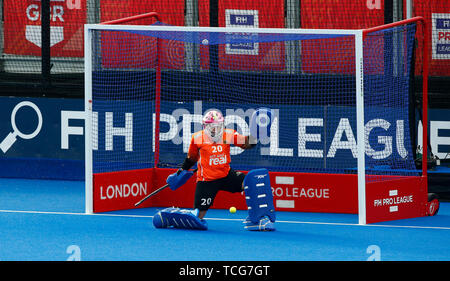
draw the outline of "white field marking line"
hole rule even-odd
[[[371,224],[362,225],[358,224],[348,223],[344,223],[322,222],[318,222],[296,221],[282,221],[278,220],[275,222],[280,223],[302,224],[328,225],[347,226],[378,227],[407,228],[428,229],[437,229],[450,230],[450,227],[442,227],[422,226],[413,226],[393,225]],[[240,219],[210,218],[206,218],[206,220],[222,220],[227,221],[225,220],[234,221],[241,221],[244,219]]]
[[[450,230],[450,227],[444,227],[422,226],[416,226],[394,225],[372,224],[361,225],[354,223],[345,223],[323,222],[294,221],[282,221],[278,220],[277,223],[305,224],[324,225],[350,226],[371,227],[403,228],[422,229],[429,229]],[[153,218],[153,216],[143,215],[131,215],[113,214],[99,213],[89,214],[83,213],[61,212],[37,211],[8,210],[0,210],[0,213],[15,213],[38,214],[63,215],[95,216],[120,217],[125,217],[148,218]],[[206,220],[225,221],[242,221],[245,219],[238,219],[216,218],[206,218]]]
[[[122,217],[144,217],[148,218],[154,216],[135,215],[131,215],[111,214],[98,213],[90,214],[82,213],[62,212],[58,212],[38,211],[32,211],[12,210],[0,210],[0,213],[16,213],[37,214],[43,214],[64,215],[69,215],[90,216],[101,216]]]
[[[275,221],[278,222],[300,224],[307,224],[328,225],[333,225],[348,226],[377,227],[398,228],[406,228],[427,229],[435,229],[450,230],[450,227],[443,227],[423,226],[415,226],[397,225],[393,225],[373,224],[368,224],[362,225],[358,224],[346,223],[338,223],[318,222],[307,222],[287,221]]]

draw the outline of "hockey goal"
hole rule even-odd
[[[126,21],[85,25],[85,51],[86,171],[86,213],[132,208],[135,202],[163,184],[166,176],[185,158],[191,135],[201,128],[201,116],[210,108],[218,109],[225,115],[225,126],[248,135],[248,120],[257,107],[271,107],[274,111],[270,139],[251,150],[231,149],[233,169],[246,171],[261,167],[269,168],[277,210],[323,212],[358,213],[360,224],[426,215],[427,189],[426,156],[420,169],[415,164],[415,123],[411,101],[415,41],[419,41],[427,55],[427,42],[416,36],[416,30],[425,24],[422,17],[363,30],[177,27],[158,23],[151,25],[128,25]],[[142,206],[192,206],[193,181],[187,187],[166,196],[162,193],[158,199],[151,200]],[[427,121],[427,60],[424,54],[422,117]],[[423,156],[427,155],[427,122],[423,122]],[[245,208],[245,200],[233,198],[240,204]],[[214,207],[226,206],[219,201]]]

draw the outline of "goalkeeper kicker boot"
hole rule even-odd
[[[274,231],[275,229],[274,221],[273,223],[269,218],[265,217],[262,217],[259,222],[255,224],[250,220],[248,218],[242,223],[244,223],[244,227],[246,230],[253,231]]]
[[[166,208],[156,213],[153,218],[153,225],[157,228],[175,228],[186,229],[207,230],[208,226],[206,220],[198,218],[199,209],[190,210],[171,207],[170,208]]]

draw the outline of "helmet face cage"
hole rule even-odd
[[[214,142],[218,142],[222,138],[224,126],[224,120],[223,115],[219,112],[214,110],[210,110],[212,111],[207,112],[204,117],[203,120],[203,127],[205,132]]]
[[[218,142],[222,137],[223,133],[223,123],[220,124],[216,123],[211,123],[209,124],[204,124],[204,129],[206,133],[214,142]]]

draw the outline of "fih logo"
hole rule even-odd
[[[5,154],[16,141],[18,137],[25,139],[31,139],[37,136],[41,130],[43,121],[42,114],[39,108],[33,103],[29,101],[22,101],[16,105],[12,111],[11,116],[11,125],[13,130],[4,138],[0,144],[0,148]],[[38,119],[38,123],[35,130],[31,133],[28,134],[24,133],[17,128],[16,121],[16,113],[23,107],[30,107],[34,110],[37,115]]]

